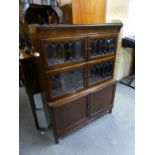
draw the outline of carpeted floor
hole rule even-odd
[[[20,144],[20,155],[134,155],[134,110],[135,106],[134,103],[135,99],[134,98],[135,94],[134,89],[128,87],[124,85],[118,83],[116,93],[114,107],[112,114],[108,114],[90,123],[83,127],[60,139],[59,144],[55,144],[51,129],[45,132],[43,135],[38,131],[35,128],[34,122],[27,95],[26,94],[24,88],[20,88],[20,97],[19,95],[20,103],[19,115],[20,119],[20,140],[19,138]]]

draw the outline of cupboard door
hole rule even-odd
[[[107,60],[105,61],[99,62],[94,64],[92,63],[91,65],[91,62],[88,66],[88,85],[90,85],[96,83],[112,78],[113,74],[114,60]]]
[[[43,40],[43,50],[44,60],[46,65],[45,67],[49,69],[50,68],[58,67],[58,68],[62,66],[72,65],[72,64],[80,62],[84,62],[86,54],[86,38],[82,36],[81,37],[77,36],[78,37],[73,36],[75,37],[66,37],[52,38]]]
[[[109,110],[111,110],[113,102],[113,99],[114,97],[116,84],[115,84],[108,86],[99,90],[95,92],[90,94],[90,116],[93,116],[106,111]]]
[[[83,67],[77,68],[72,69],[64,71],[61,71],[57,73],[48,74],[48,85],[50,93],[50,98],[53,98],[61,96],[68,94],[70,94],[74,93],[79,90],[83,89],[85,86],[85,82],[84,65]]]
[[[60,106],[54,108],[55,122],[58,134],[60,135],[74,128],[75,128],[86,121],[87,119],[87,96],[85,96],[80,98],[79,98],[64,104]]]
[[[98,56],[98,58],[107,56],[112,55],[114,55],[116,51],[116,46],[117,36],[115,35],[91,35],[93,36],[88,36],[89,54],[88,52],[89,58],[90,59],[97,58]]]

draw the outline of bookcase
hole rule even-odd
[[[114,79],[114,73],[117,45],[119,33],[122,26],[122,22],[112,22],[110,23],[95,25],[45,25],[37,27],[37,48],[40,53],[40,59],[37,63],[39,73],[41,89],[45,99],[50,108],[51,116],[56,144],[58,142],[58,138],[89,122],[106,113],[111,113],[112,111],[116,86],[116,82]]]

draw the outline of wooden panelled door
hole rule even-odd
[[[108,108],[109,109],[112,109],[113,100],[114,96],[113,98],[115,91],[115,84],[113,85],[111,85],[101,89],[97,91],[90,94],[90,117],[92,117],[99,114],[100,113],[106,112]]]
[[[73,101],[70,101],[61,106],[55,107],[54,110],[55,119],[57,131],[59,135],[60,135],[74,128],[80,124],[84,123],[88,118],[87,107],[88,106],[87,103],[88,98],[89,97],[86,96],[82,97]]]

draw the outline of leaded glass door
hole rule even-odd
[[[98,83],[103,81],[108,80],[113,78],[114,64],[114,59],[112,58],[109,59],[109,58],[106,60],[101,60],[96,62],[96,61],[92,63],[89,63],[88,66],[88,86],[90,86],[90,85]]]
[[[50,73],[47,74],[48,87],[50,99],[57,98],[55,97],[60,97],[72,94],[85,88],[86,87],[85,74],[85,66],[81,65],[83,66],[75,68],[74,67],[60,71],[58,71]]]
[[[90,60],[93,59],[110,56],[115,55],[116,51],[116,45],[117,35],[103,35],[99,34],[101,35],[89,35],[88,38],[88,56]]]
[[[85,61],[86,57],[86,38],[83,36],[76,36],[72,37],[66,37],[52,38],[44,40],[43,41],[43,53],[44,59],[46,66],[44,67],[49,68],[56,68],[77,64]]]

